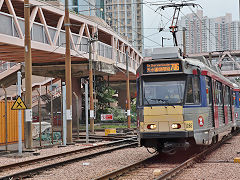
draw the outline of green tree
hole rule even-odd
[[[135,98],[131,100],[131,119],[132,123],[134,120],[135,122],[137,118],[136,107],[136,98]]]
[[[97,121],[100,121],[100,118],[101,114],[106,114],[111,112],[110,103],[117,101],[113,98],[114,93],[115,95],[115,90],[114,90],[109,86],[107,85],[107,81],[101,76],[97,76],[95,82],[96,82],[95,87],[96,85],[96,90],[97,108]]]

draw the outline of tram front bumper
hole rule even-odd
[[[194,135],[193,131],[172,131],[168,132],[140,132],[140,138],[143,139],[157,139],[174,138],[186,138],[193,137]]]

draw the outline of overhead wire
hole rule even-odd
[[[191,35],[194,40],[194,37],[193,30],[189,31],[190,30],[185,30],[188,31]],[[181,10],[180,12],[181,14],[190,21],[191,21]],[[196,28],[196,29],[200,34],[200,29]],[[214,44],[214,43],[210,40],[209,39],[210,43],[212,43],[213,46]],[[181,27],[182,27],[182,26],[181,25]],[[216,42],[215,44],[216,45]]]
[[[180,13],[183,14],[189,21],[189,18],[184,14],[183,13],[180,9]],[[160,5],[158,4],[153,4],[157,2],[155,2],[149,5]],[[207,28],[207,31],[208,29],[211,33],[211,34],[215,36],[210,30],[210,29]],[[193,13],[196,14],[192,9],[188,6]],[[183,2],[188,2],[193,0],[188,0],[190,1],[180,1]],[[197,15],[196,15],[198,19],[200,19],[201,23],[202,21]],[[193,34],[193,32],[189,31],[191,34],[192,36]],[[170,22],[168,21],[165,26]],[[152,11],[153,9],[149,7]],[[197,31],[200,31],[198,28]],[[149,6],[147,5],[146,5],[147,7]],[[157,11],[159,9],[158,7]],[[163,17],[167,18],[164,16],[163,16]],[[200,4],[199,6],[201,7]],[[155,10],[154,12],[156,12]],[[181,26],[180,24],[179,26]],[[162,31],[164,31],[163,29]],[[172,1],[171,2],[172,4]],[[165,27],[164,28],[165,30]]]
[[[210,37],[209,39],[209,42],[214,46],[218,45],[217,44],[217,43],[212,41]],[[181,10],[180,12],[181,14],[190,21],[192,20],[190,19],[189,19],[187,15],[185,15]],[[216,39],[216,36],[211,32],[209,28],[205,28],[213,35]],[[190,32],[192,36],[193,37],[194,37],[193,32],[193,30],[189,31],[188,29],[188,32]],[[198,17],[196,13],[194,13],[197,18],[202,22],[200,23],[203,23],[201,19]],[[200,29],[196,28],[196,29],[200,34]]]
[[[147,37],[146,37],[139,32],[135,30],[134,29],[136,28],[132,28],[134,32],[138,33],[137,34],[142,36],[142,38],[147,39],[152,42],[160,46],[162,45],[157,42]],[[135,2],[137,3],[119,3],[115,5],[124,5],[140,4],[146,5],[147,4],[151,4],[151,2],[140,2],[142,3]],[[53,6],[58,8],[60,6],[66,6],[64,5],[60,5],[58,6],[50,4],[45,4],[43,5],[32,5],[35,6]],[[94,5],[91,3],[85,0],[84,1],[90,4],[90,7],[91,6],[97,9],[99,9],[99,7],[98,7],[95,5]],[[109,27],[105,26],[102,24],[95,22],[98,24],[105,27],[105,28],[113,30],[111,29],[113,28],[107,28]],[[77,7],[79,6],[73,5],[67,5],[70,7]],[[166,16],[162,15],[162,16],[170,21],[172,19],[167,18]],[[117,22],[118,22],[123,25],[124,25],[124,24],[117,20]],[[80,5],[83,6],[89,6],[89,5]],[[107,6],[113,6],[111,5],[104,5]],[[164,2],[168,2],[166,1],[161,1]],[[15,4],[14,7],[17,7]],[[147,6],[150,8],[152,7]],[[91,9],[94,10],[96,9]],[[92,10],[87,10],[90,11]],[[136,41],[131,41],[134,42]],[[116,4],[112,4],[114,5]],[[143,27],[142,29],[144,29]],[[149,29],[148,27],[147,29]],[[144,46],[144,43],[143,44]]]
[[[164,28],[165,28],[167,24],[171,21],[171,19],[158,12],[157,12],[152,8],[148,5],[146,4],[150,4],[153,2],[144,2],[140,3],[133,3],[136,4],[142,4],[144,5],[155,12],[156,13],[157,13],[169,21],[164,25]],[[155,33],[151,35],[147,36],[142,35],[142,33],[140,33],[135,30],[134,29],[136,28],[132,28],[133,31],[140,35],[141,35],[142,38],[147,39],[152,42],[160,46],[161,46],[161,44],[149,38],[150,37],[156,34],[157,34],[159,33]],[[112,30],[113,29],[109,26],[105,26],[102,24],[95,22],[105,28],[110,29]],[[87,2],[89,1],[83,0],[88,3],[93,7],[97,8],[97,6],[92,4],[92,3]],[[169,1],[156,1],[153,3],[161,2],[165,3]],[[48,5],[37,5],[40,6],[55,6],[50,4]],[[157,28],[141,28],[144,29],[159,29]],[[120,24],[125,25],[125,24],[120,21],[117,20]],[[128,5],[128,3],[120,3],[118,4],[117,5],[125,4]],[[68,5],[71,7],[76,6],[74,5]],[[132,43],[136,41],[137,40],[133,40]],[[88,6],[90,5],[85,5]],[[166,30],[162,30],[164,31]],[[144,43],[143,44],[144,46]]]
[[[143,34],[135,30],[133,30],[133,31],[145,39],[147,39],[151,41],[156,44],[160,45],[161,46],[159,43],[149,38],[144,36],[145,35],[141,35]],[[121,22],[117,20],[116,21],[118,22],[124,26],[126,25]],[[91,3],[88,3],[93,7],[97,7]],[[89,1],[83,0],[86,2],[87,2]],[[134,42],[135,42],[135,41],[134,40]],[[144,44],[144,43],[143,42],[143,44]]]
[[[209,31],[215,38],[219,43],[221,46],[222,44],[218,38],[214,35],[212,31],[211,32],[210,29],[206,28],[208,30],[209,30]],[[201,22],[202,24],[203,22],[197,14],[189,7],[189,8],[192,12],[194,15],[195,13],[195,15]],[[215,44],[216,46],[218,45],[216,44]]]

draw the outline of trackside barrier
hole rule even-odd
[[[7,129],[8,135],[7,133],[8,139],[8,144],[18,143],[18,110],[11,110],[11,108],[13,105],[15,101],[8,101],[7,106]],[[5,131],[6,133],[5,124],[5,101],[0,101],[0,145],[5,145]],[[24,140],[24,112],[22,109],[22,140]]]

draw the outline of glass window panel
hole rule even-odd
[[[144,105],[164,105],[175,104],[179,104],[183,102],[183,98],[185,85],[185,81],[178,80],[180,81],[161,81],[163,82],[156,81],[152,82],[144,81],[144,86],[143,99]]]
[[[194,100],[195,104],[199,104],[200,102],[200,81],[198,76],[194,76],[193,78],[193,82],[194,96]]]
[[[195,103],[194,102],[193,93],[193,89],[192,78],[190,77],[188,77],[187,82],[187,88],[186,99],[186,103],[191,104]]]
[[[207,102],[208,105],[212,105],[212,98],[211,83],[211,79],[208,77],[206,77],[206,88]]]

